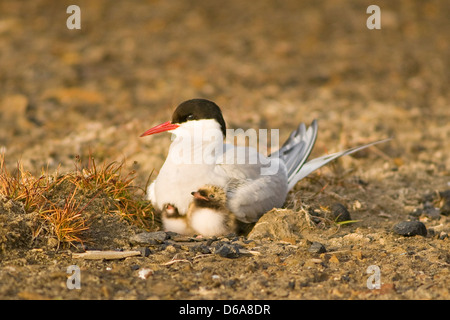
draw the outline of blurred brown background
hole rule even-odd
[[[162,164],[169,142],[167,135],[142,139],[138,135],[155,124],[168,120],[174,107],[184,100],[201,97],[213,100],[221,106],[229,127],[280,128],[281,140],[299,123],[319,119],[319,137],[314,154],[322,154],[389,136],[397,138],[383,150],[391,158],[402,164],[417,161],[437,175],[446,175],[450,167],[448,142],[450,137],[449,76],[449,56],[450,5],[448,1],[302,1],[156,1],[26,1],[2,0],[0,5],[0,148],[6,155],[8,166],[20,159],[28,170],[37,170],[48,165],[51,169],[72,170],[75,155],[86,157],[91,151],[99,162],[124,159],[145,175]],[[66,28],[67,6],[75,4],[81,8],[81,30],[70,30]],[[368,30],[366,7],[376,3],[381,9],[381,30]]]

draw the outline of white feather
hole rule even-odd
[[[227,228],[224,222],[225,217],[223,213],[207,208],[197,208],[192,214],[190,221],[190,225],[194,232],[208,237],[222,235],[227,233]]]

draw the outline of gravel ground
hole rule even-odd
[[[301,181],[289,196],[283,209],[267,212],[247,235],[197,239],[164,232],[146,234],[149,242],[135,241],[142,231],[115,217],[100,218],[95,206],[89,210],[96,220],[87,249],[139,250],[141,255],[115,260],[87,260],[73,255],[87,247],[59,247],[31,242],[29,231],[35,213],[25,213],[22,204],[0,197],[0,299],[449,299],[450,277],[449,213],[450,157],[449,41],[450,7],[448,1],[376,1],[381,9],[381,30],[369,30],[366,26],[368,4],[360,1],[228,1],[224,3],[192,1],[76,1],[81,9],[81,30],[69,30],[66,26],[68,1],[38,1],[26,2],[5,0],[0,3],[0,145],[8,167],[14,168],[18,160],[37,175],[43,167],[63,173],[73,171],[76,156],[86,159],[91,153],[98,163],[126,159],[126,168],[137,171],[136,185],[144,186],[152,169],[157,173],[165,158],[170,141],[168,134],[139,139],[144,130],[169,119],[176,104],[197,96],[215,101],[222,109],[229,128],[278,128],[282,142],[299,123],[319,119],[319,134],[312,157],[393,136],[394,140],[336,161]],[[71,264],[81,268],[81,290],[67,289],[67,269]],[[368,289],[372,274],[367,271],[370,265],[380,271],[380,288]],[[336,224],[334,211],[347,209],[353,223]],[[145,232],[158,232],[158,226]]]

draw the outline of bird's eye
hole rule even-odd
[[[214,198],[215,197],[214,194],[210,194],[209,197],[210,198]]]
[[[186,118],[187,121],[194,120],[194,115],[193,114],[189,114]]]

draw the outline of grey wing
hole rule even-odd
[[[256,222],[263,214],[272,209],[281,207],[284,203],[288,192],[286,176],[262,176],[258,179],[236,180],[231,180],[227,187],[228,207],[231,212],[233,212],[238,220],[247,223]]]
[[[229,178],[226,188],[228,200],[228,207],[235,215],[238,220],[248,223],[257,221],[264,213],[275,207],[281,207],[284,203],[287,193],[287,179],[286,168],[283,161],[277,158],[269,158],[262,155],[258,154],[258,162],[253,164],[247,163],[232,163],[228,162],[220,164],[217,169]],[[236,148],[229,148],[226,152],[237,152]],[[237,156],[228,153],[228,160]],[[256,151],[247,149],[250,153]]]

